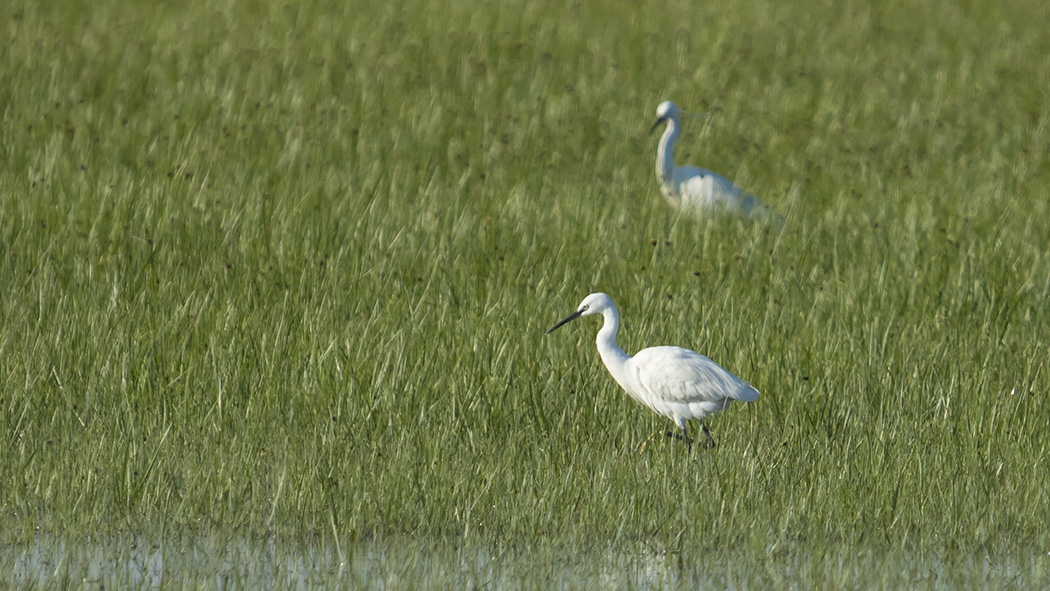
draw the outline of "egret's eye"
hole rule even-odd
[[[586,311],[589,309],[589,305],[585,305],[581,306],[580,310],[579,310],[581,313]]]

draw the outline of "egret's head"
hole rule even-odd
[[[610,297],[603,293],[598,292],[589,295],[585,298],[574,312],[547,331],[547,334],[575,319],[585,316],[604,313],[609,307],[615,307]]]
[[[676,120],[678,117],[678,108],[672,101],[664,101],[659,104],[656,111],[657,119],[650,130],[650,134],[663,123],[669,120]]]
[[[678,111],[677,105],[670,101],[663,101],[658,105],[656,113],[658,118],[665,119],[674,116]]]

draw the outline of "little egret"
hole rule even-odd
[[[758,198],[745,192],[726,178],[709,170],[691,166],[676,166],[674,160],[674,146],[681,133],[680,111],[673,102],[665,101],[657,106],[657,120],[650,129],[650,133],[666,122],[666,127],[658,145],[656,164],[656,172],[663,196],[676,208],[697,213],[720,209],[756,218],[778,217]]]
[[[707,415],[721,412],[734,400],[749,402],[759,399],[758,391],[707,357],[687,349],[671,346],[658,346],[644,349],[632,357],[618,346],[616,340],[620,322],[619,311],[611,298],[603,293],[594,293],[587,296],[573,313],[548,330],[546,334],[579,317],[600,314],[604,317],[604,323],[597,335],[597,348],[604,364],[617,383],[634,399],[654,411],[671,419],[680,429],[691,453],[692,441],[688,436],[687,420],[698,419],[706,439],[706,447],[714,447],[714,440],[702,419]]]

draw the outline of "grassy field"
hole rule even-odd
[[[0,117],[0,531],[10,553],[44,533],[62,539],[231,533],[250,539],[313,540],[339,549],[400,539],[455,548],[569,548],[578,556],[647,552],[710,573],[743,556],[775,582],[840,568],[858,557],[903,556],[971,571],[976,560],[1021,564],[1020,585],[1047,581],[1050,546],[1050,309],[1050,94],[1050,5],[1032,0],[889,3],[747,0],[724,6],[681,1],[643,11],[623,0],[563,2],[204,2],[132,3],[103,0],[11,3],[0,11]],[[703,351],[760,389],[763,397],[709,421],[720,447],[687,456],[683,445],[647,439],[672,425],[624,396],[602,366],[592,340],[600,322],[588,318],[544,337],[589,292],[612,294],[624,315],[623,348],[672,343]],[[662,201],[653,172],[656,138],[646,134],[661,99],[710,116],[687,119],[677,158],[724,173],[787,216],[783,231],[732,220],[682,217]],[[864,568],[845,569],[872,585],[898,586]]]

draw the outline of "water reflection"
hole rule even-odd
[[[40,588],[62,586],[120,589],[166,588],[191,586],[224,589],[402,588],[407,586],[508,589],[526,587],[559,588],[723,588],[727,589],[839,587],[952,589],[1045,588],[1050,582],[1045,554],[1011,559],[967,558],[947,564],[944,560],[922,560],[910,555],[893,557],[798,554],[724,553],[719,558],[667,555],[644,548],[635,553],[607,550],[597,553],[540,547],[511,549],[476,545],[423,543],[413,540],[393,540],[345,545],[319,540],[261,538],[211,535],[169,536],[150,540],[142,536],[114,536],[101,541],[66,540],[38,534],[23,542],[0,546],[0,587]]]

